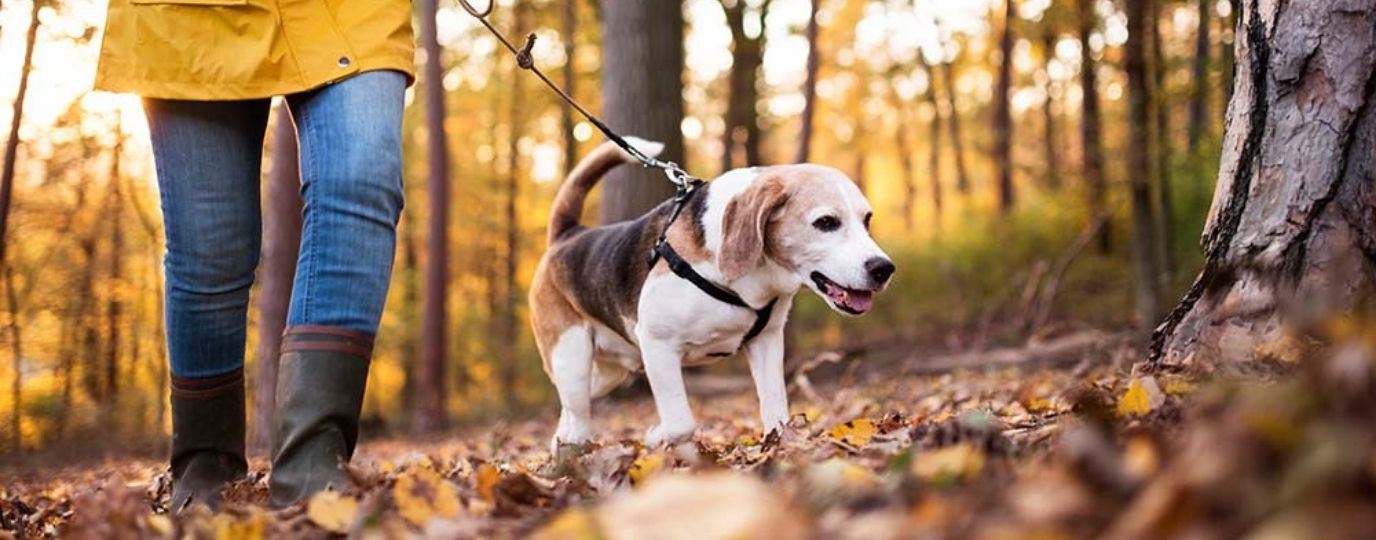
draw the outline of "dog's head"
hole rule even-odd
[[[838,170],[812,165],[795,165],[762,169],[765,175],[729,202],[724,212],[722,245],[718,255],[718,267],[728,281],[738,279],[768,260],[785,269],[820,296],[836,311],[849,316],[858,316],[872,309],[875,294],[887,285],[895,270],[894,264],[870,236],[871,205],[853,181]]]

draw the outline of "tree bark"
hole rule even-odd
[[[1097,78],[1097,66],[1090,44],[1090,37],[1098,23],[1094,10],[1095,0],[1077,0],[1078,30],[1081,54],[1080,78],[1083,100],[1081,117],[1082,165],[1090,216],[1101,214],[1107,210],[1107,186],[1103,168],[1103,150],[1101,141],[1100,106]],[[1101,254],[1111,251],[1111,223],[1107,223],[1099,232],[1097,245]]]
[[[420,433],[432,432],[443,428],[447,422],[445,414],[447,345],[446,337],[449,258],[448,233],[450,193],[448,151],[445,129],[445,113],[441,49],[437,40],[436,29],[437,0],[421,0],[419,19],[419,40],[426,59],[422,73],[427,133],[427,152],[429,196],[429,236],[427,240],[426,283],[422,329],[421,361],[418,367],[417,407],[413,428]]]
[[[951,144],[955,154],[955,166],[957,177],[957,192],[963,195],[970,193],[970,182],[965,159],[963,138],[961,134],[960,115],[956,101],[954,68],[951,61],[941,63],[942,71],[942,79],[945,84],[945,93],[947,114],[946,118],[950,133]]]
[[[1218,183],[1203,238],[1205,265],[1191,289],[1154,335],[1153,358],[1170,364],[1225,363],[1252,359],[1307,325],[1328,320],[1331,315],[1371,306],[1376,245],[1376,194],[1372,187],[1376,169],[1376,87],[1376,0],[1262,2],[1250,0],[1242,10],[1237,44],[1238,76],[1226,124]]]
[[[1152,208],[1151,184],[1149,179],[1151,150],[1150,129],[1149,85],[1146,64],[1146,50],[1148,14],[1147,2],[1155,0],[1126,0],[1126,11],[1129,36],[1124,48],[1125,56],[1125,70],[1128,78],[1127,97],[1129,108],[1129,140],[1127,170],[1132,207],[1132,255],[1134,271],[1135,300],[1138,323],[1147,331],[1154,327],[1158,317],[1159,280]]]
[[[759,34],[752,37],[746,31],[745,21],[749,11],[746,0],[719,0],[725,14],[732,36],[732,65],[728,73],[728,92],[721,162],[721,169],[723,173],[736,167],[738,162],[748,166],[762,165],[761,146],[763,133],[759,126],[758,103],[758,81],[766,39],[765,25],[772,0],[764,0],[758,9]],[[736,151],[740,147],[744,160],[736,160]]]
[[[994,99],[993,128],[994,134],[994,158],[998,183],[999,212],[1005,214],[1011,211],[1015,203],[1015,195],[1012,174],[1012,161],[1011,148],[1012,128],[1011,111],[1012,63],[1014,7],[1014,0],[1005,0],[1002,27],[999,41],[1000,59],[996,89]]]
[[[806,66],[806,76],[803,89],[804,102],[804,108],[801,115],[799,143],[795,163],[805,163],[809,161],[810,155],[815,109],[817,80],[820,67],[820,52],[818,48],[818,37],[819,33],[818,14],[820,4],[822,0],[811,0],[809,17],[805,32],[808,45],[808,54]]]
[[[1188,126],[1188,148],[1190,155],[1194,155],[1199,151],[1201,140],[1209,126],[1208,99],[1208,67],[1211,54],[1210,49],[1211,44],[1210,29],[1212,0],[1198,0],[1197,5],[1199,23],[1196,38],[1195,55],[1193,60],[1192,79]]]
[[[681,0],[607,0],[602,3],[603,15],[603,65],[601,74],[604,116],[610,127],[625,135],[633,135],[666,144],[661,158],[670,161],[683,161],[684,147],[681,126],[684,115],[682,72],[684,65],[684,22]],[[604,181],[600,213],[602,223],[607,224],[636,218],[673,195],[675,189],[660,172],[638,167],[621,167],[611,172]]]
[[[266,210],[263,219],[262,257],[259,273],[260,290],[258,298],[259,320],[259,338],[253,398],[254,419],[251,436],[252,446],[261,451],[271,447],[271,441],[281,340],[286,324],[301,240],[303,202],[300,192],[299,158],[296,131],[287,104],[283,101],[276,106],[271,151],[271,167],[267,180]]]

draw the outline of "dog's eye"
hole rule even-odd
[[[870,225],[873,214],[868,212],[863,219],[863,224],[867,232],[870,228]]]
[[[834,231],[840,228],[841,224],[840,220],[834,216],[824,216],[817,219],[813,222],[813,226],[819,230],[826,232]]]

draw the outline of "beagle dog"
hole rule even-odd
[[[612,143],[605,143],[580,162],[557,192],[549,222],[547,250],[539,264],[530,290],[531,323],[545,370],[555,384],[562,408],[552,446],[589,442],[591,400],[609,393],[635,370],[646,372],[660,420],[644,436],[649,446],[691,440],[696,426],[682,379],[682,367],[705,364],[745,349],[760,405],[760,417],[765,433],[784,426],[789,418],[784,368],[784,327],[796,292],[806,285],[842,315],[857,316],[870,310],[875,295],[887,285],[896,267],[868,233],[872,207],[853,181],[836,169],[806,164],[732,170],[688,193],[675,220],[672,200],[637,219],[596,228],[579,225],[586,196],[608,170],[634,159]],[[660,144],[628,138],[636,148],[653,157],[663,149]],[[656,249],[662,234],[668,249]]]

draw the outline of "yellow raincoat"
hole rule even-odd
[[[410,0],[110,0],[95,86],[102,90],[139,94],[143,97],[197,100],[237,100],[289,94],[304,91],[366,71],[388,69],[399,70],[414,80],[414,47]]]

